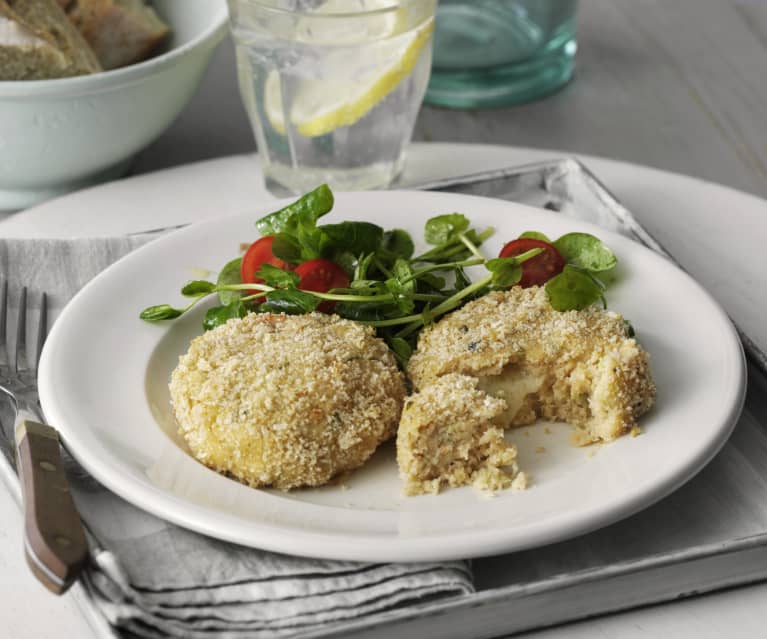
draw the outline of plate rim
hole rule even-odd
[[[746,391],[746,362],[742,346],[733,326],[720,304],[696,281],[682,270],[638,243],[634,243],[638,250],[666,263],[677,271],[700,292],[717,312],[738,350],[738,387],[734,392],[736,399],[730,406],[716,437],[711,440],[684,467],[680,467],[650,493],[642,493],[609,508],[600,508],[595,517],[592,512],[588,526],[576,519],[544,534],[535,530],[535,540],[513,544],[498,536],[507,529],[492,528],[487,531],[462,531],[446,535],[427,535],[416,538],[387,538],[385,543],[393,547],[382,552],[377,548],[378,561],[414,561],[454,559],[489,555],[535,547],[587,533],[620,520],[647,507],[666,496],[694,477],[714,456],[727,441],[742,410]],[[232,542],[276,551],[330,559],[370,561],[369,544],[381,544],[381,539],[360,534],[312,532],[254,522],[250,526],[260,530],[259,540],[243,538],[242,534],[228,533],[224,526],[206,524],[204,515],[212,516],[213,511],[198,504],[178,497],[155,486],[134,485],[132,489],[123,485],[82,452],[75,436],[76,446],[66,445],[71,454],[106,487],[136,506],[173,523],[210,536]],[[295,199],[259,202],[250,212],[199,222],[159,238],[134,251],[103,271],[72,298],[53,327],[40,362],[40,394],[47,413],[56,416],[55,401],[50,377],[52,362],[50,354],[69,313],[77,304],[83,293],[121,264],[141,259],[145,248],[172,236],[176,238],[199,233],[198,228],[217,225],[226,219],[253,220],[260,209],[272,209]],[[336,196],[409,196],[486,201],[530,211],[561,223],[562,218],[553,213],[526,205],[479,196],[421,191],[398,190],[382,192],[337,193]],[[294,539],[310,542],[311,550],[304,552],[283,540],[286,529]],[[161,503],[154,501],[151,494],[181,505],[182,511],[164,510]],[[578,226],[599,228],[579,220],[568,220]],[[436,543],[450,540],[450,547],[447,552]],[[66,444],[68,428],[65,424],[61,430]],[[215,513],[222,520],[230,518],[229,514]],[[605,229],[599,229],[602,235],[616,236]]]

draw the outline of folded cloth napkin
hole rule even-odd
[[[457,596],[473,592],[471,571],[467,562],[404,564],[375,564],[300,558],[230,544],[187,531],[148,514],[106,490],[71,459],[67,465],[75,499],[88,533],[92,553],[82,581],[98,609],[118,632],[127,637],[244,638],[333,635],[346,622],[406,605],[417,605],[437,597]],[[47,291],[53,316],[86,283],[114,261],[157,235],[142,235],[129,237],[63,240],[0,239],[0,279],[8,279],[11,292],[27,284],[32,300],[37,300],[39,291]],[[9,407],[0,404],[0,420],[10,419]],[[12,295],[10,318],[13,322],[16,296]]]

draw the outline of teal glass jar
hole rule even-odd
[[[440,0],[437,13],[432,72],[425,100],[430,104],[458,108],[469,108],[503,106],[527,102],[552,93],[568,82],[573,74],[576,49],[576,19],[577,0]]]

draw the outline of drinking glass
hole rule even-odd
[[[556,91],[572,77],[577,46],[575,21],[577,0],[441,0],[437,11],[433,70],[426,97],[426,103],[458,108],[488,107],[515,104],[539,98]]]
[[[431,66],[432,38],[436,0],[229,0],[230,21],[235,43],[241,96],[253,127],[268,189],[277,195],[304,193],[323,182],[344,191],[387,187],[403,170],[406,150],[427,85]]]

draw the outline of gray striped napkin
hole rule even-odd
[[[412,605],[439,597],[466,595],[474,591],[469,563],[377,564],[319,560],[289,556],[224,543],[177,527],[132,506],[97,483],[70,459],[68,466],[75,500],[89,534],[92,556],[82,580],[97,609],[122,636],[232,639],[295,636],[332,636],[346,622],[408,604]],[[0,278],[8,279],[12,292],[26,283],[34,300],[42,290],[48,291],[53,315],[87,282],[114,261],[156,236],[151,234],[128,237],[62,240],[0,239]],[[0,420],[9,419],[8,408],[0,403]],[[8,443],[0,439],[0,448],[8,449]]]

